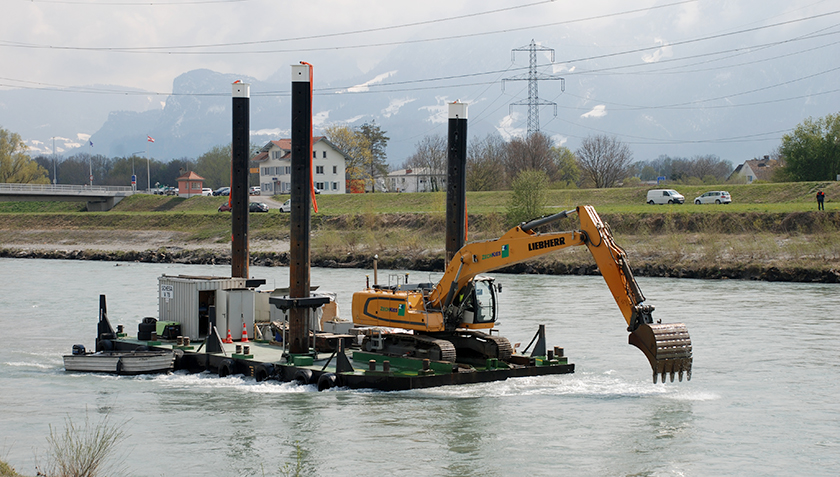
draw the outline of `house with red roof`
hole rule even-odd
[[[291,190],[291,139],[281,139],[268,142],[253,159],[259,166],[261,195],[288,194]],[[313,137],[313,180],[315,188],[325,194],[342,194],[346,192],[346,162],[351,158],[323,136]]]

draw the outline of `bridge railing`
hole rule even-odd
[[[132,188],[129,186],[81,185],[59,184],[30,184],[8,183],[0,183],[0,192],[4,191],[17,192],[65,193],[72,192],[80,193],[91,192],[131,192]]]

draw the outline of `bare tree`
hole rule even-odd
[[[469,191],[482,191],[499,190],[503,188],[505,181],[505,158],[507,151],[506,144],[499,134],[489,134],[482,140],[474,138],[468,149],[466,176],[466,186]]]
[[[506,156],[506,168],[507,176],[511,178],[516,177],[519,172],[525,170],[536,170],[545,172],[550,180],[555,180],[557,173],[557,165],[555,161],[555,155],[552,151],[552,143],[550,138],[540,133],[534,133],[524,139],[520,138],[514,138],[508,145],[508,152]]]
[[[438,191],[442,189],[444,185],[444,179],[446,175],[447,151],[447,139],[440,135],[430,135],[425,137],[416,144],[416,152],[406,160],[403,167],[418,169],[421,174],[424,175],[429,184],[428,191]]]
[[[632,153],[628,146],[624,144],[616,138],[604,135],[585,137],[576,153],[581,170],[584,176],[593,182],[596,188],[605,188],[614,186],[626,176],[632,157]]]

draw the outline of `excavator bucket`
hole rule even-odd
[[[670,379],[673,383],[676,373],[681,382],[685,374],[691,380],[692,356],[692,346],[690,336],[684,323],[669,323],[667,324],[642,324],[629,335],[629,343],[640,349],[648,359],[652,367],[653,373],[653,382],[657,383],[659,375],[664,383],[668,374]]]

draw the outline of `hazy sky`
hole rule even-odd
[[[355,78],[388,85],[388,65],[380,62],[397,48],[430,49],[452,55],[467,54],[460,49],[483,42],[494,47],[494,63],[507,68],[510,48],[526,45],[532,37],[556,49],[556,65],[542,72],[563,74],[569,84],[562,106],[572,108],[575,122],[592,125],[615,110],[663,108],[661,94],[670,108],[680,108],[675,98],[686,98],[686,104],[721,107],[767,102],[778,103],[787,119],[773,131],[747,131],[779,139],[783,129],[790,129],[807,116],[837,112],[840,106],[838,74],[840,69],[840,1],[820,0],[575,1],[413,1],[145,0],[5,0],[0,25],[0,89],[69,88],[90,85],[114,85],[99,94],[114,94],[131,87],[158,93],[163,103],[175,77],[192,69],[205,68],[224,73],[237,73],[265,80],[276,74],[288,75],[288,66],[301,60],[316,64],[316,78],[339,83]],[[400,80],[442,77],[452,72],[436,70],[434,61],[425,60],[413,71],[401,71]],[[597,78],[639,85],[617,97],[609,96],[619,88],[598,88]],[[509,117],[511,132],[524,128],[524,114]],[[612,124],[606,129],[590,128],[621,136],[620,125]],[[517,66],[527,65],[527,53],[518,53]],[[661,119],[650,130],[667,127]],[[540,55],[540,64],[548,63],[548,55]],[[465,77],[460,84],[479,80]]]

